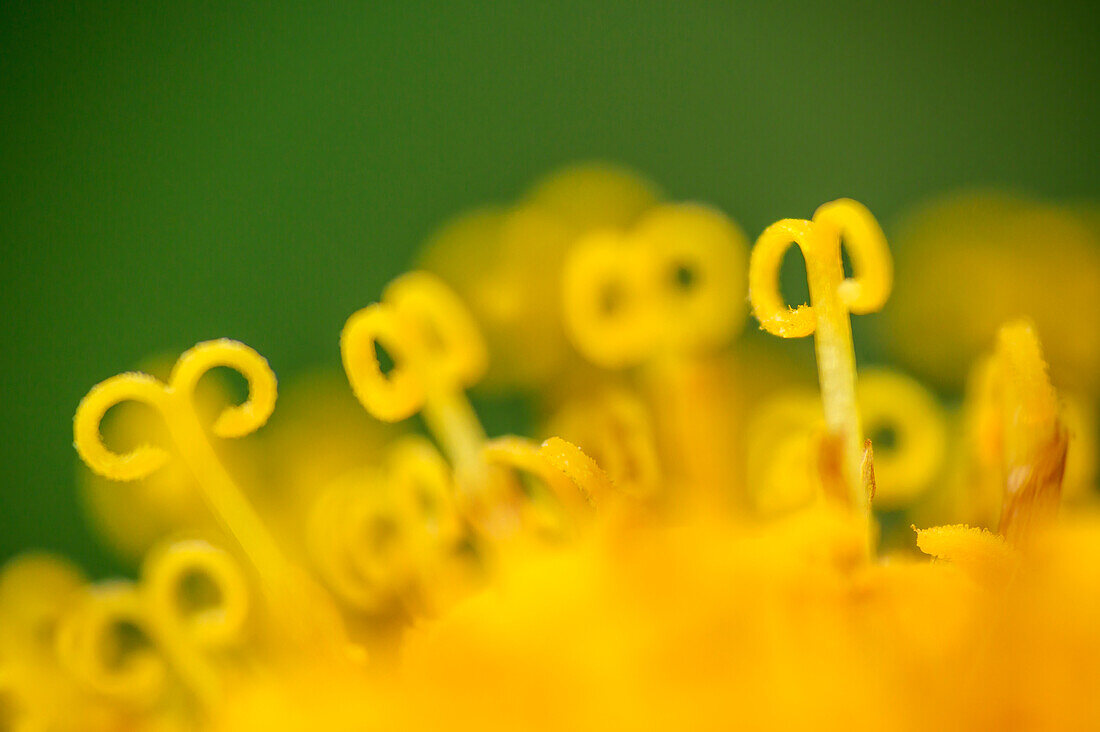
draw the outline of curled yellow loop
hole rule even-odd
[[[241,343],[227,339],[221,339],[198,344],[181,355],[174,368],[169,380],[170,389],[184,399],[192,400],[195,388],[202,377],[213,368],[222,367],[232,368],[245,377],[248,385],[248,397],[242,404],[228,407],[222,411],[212,428],[215,435],[225,438],[236,438],[250,434],[265,424],[274,410],[277,391],[276,378],[267,361],[257,352]]]
[[[655,206],[627,234],[608,229],[591,233],[576,244],[566,259],[562,286],[565,330],[578,350],[592,362],[611,369],[632,366],[666,352],[681,354],[719,347],[739,330],[743,308],[738,292],[743,278],[744,236],[732,221],[716,210],[695,204]]]
[[[820,206],[811,220],[784,219],[768,227],[758,239],[750,259],[749,292],[754,314],[765,330],[782,338],[803,337],[814,333],[817,323],[817,306],[830,306],[829,298],[835,294],[849,313],[866,314],[881,309],[890,294],[893,280],[893,265],[884,235],[876,220],[863,205],[850,199],[840,199]],[[805,260],[810,287],[811,304],[792,309],[786,305],[779,290],[779,272],[784,255],[791,244],[799,245]],[[852,263],[854,277],[843,278],[840,255],[842,241]]]
[[[347,323],[341,336],[341,350],[345,368],[357,398],[376,417],[385,421],[400,421],[419,411],[428,397],[428,390],[434,387],[459,389],[472,385],[483,375],[487,364],[487,350],[476,324],[459,298],[439,278],[425,272],[411,272],[393,281],[384,292],[382,303],[372,305],[354,314]],[[382,372],[377,351],[379,343],[391,354],[395,365],[388,376]]]
[[[358,474],[347,476],[322,492],[312,508],[307,525],[307,547],[316,570],[323,580],[344,602],[361,611],[374,614],[389,613],[409,591],[415,580],[417,561],[410,537],[414,530],[412,518],[401,501],[388,491],[378,476]]]
[[[851,261],[854,276],[843,281],[839,289],[839,294],[851,313],[862,314],[876,312],[883,307],[891,292],[893,281],[893,264],[885,237],[878,223],[865,206],[851,199],[840,199],[820,206],[812,219],[816,226],[832,228],[842,241]]]
[[[679,353],[704,351],[720,347],[741,329],[745,312],[743,293],[748,243],[740,229],[727,217],[717,210],[697,204],[658,206],[640,222],[635,232],[637,239],[646,243],[648,268],[647,292],[651,293],[654,323],[659,342],[655,347]]]
[[[307,550],[323,581],[346,603],[359,611],[379,615],[399,609],[420,610],[419,602],[437,588],[430,586],[438,567],[446,563],[465,534],[457,512],[450,469],[438,451],[423,437],[409,436],[393,442],[382,470],[362,470],[346,474],[328,486],[314,503],[307,524]]]
[[[226,408],[213,425],[214,434],[223,437],[239,437],[250,433],[264,424],[274,409],[276,390],[275,377],[267,363],[258,353],[238,342],[223,339],[201,343],[183,354],[175,366],[168,385],[146,374],[126,373],[108,379],[93,388],[80,403],[74,418],[74,444],[83,461],[96,473],[113,480],[135,480],[149,476],[166,462],[169,454],[162,448],[145,445],[123,455],[118,455],[105,446],[100,431],[100,424],[108,409],[127,401],[143,403],[153,408],[170,422],[185,414],[194,419],[194,389],[201,377],[212,368],[226,366],[238,370],[248,381],[249,397],[243,404]]]
[[[394,443],[389,452],[387,475],[389,490],[398,496],[406,497],[414,512],[423,520],[426,531],[437,542],[446,543],[458,539],[462,531],[454,498],[454,488],[449,466],[435,448],[426,440],[417,436],[407,436]]]
[[[423,271],[414,271],[397,278],[388,285],[383,294],[383,301],[390,304],[406,317],[417,330],[412,343],[417,347],[420,360],[419,367],[429,378],[464,387],[472,386],[484,375],[488,361],[487,347],[476,323],[461,299],[436,276]]]
[[[774,335],[785,338],[803,337],[812,334],[816,326],[815,312],[812,305],[803,304],[793,309],[787,306],[779,289],[779,274],[785,252],[793,244],[797,244],[803,250],[804,256],[811,239],[811,222],[793,219],[783,219],[769,226],[759,237],[752,251],[749,268],[749,294],[754,314],[763,329]]]
[[[141,594],[133,582],[113,581],[90,587],[84,600],[60,628],[58,638],[58,652],[61,662],[78,678],[96,692],[142,707],[148,707],[160,699],[168,684],[169,672],[166,663],[156,650]]]
[[[424,385],[418,374],[407,365],[410,358],[409,341],[413,327],[392,307],[382,303],[369,306],[352,315],[341,334],[341,349],[344,367],[356,397],[373,416],[383,421],[394,422],[410,417],[422,408],[425,398]],[[377,351],[379,343],[390,353],[395,363],[389,374],[383,373]]]
[[[749,267],[749,293],[754,314],[764,330],[783,338],[804,337],[813,333],[828,442],[840,448],[839,480],[848,487],[850,504],[866,516],[870,503],[861,476],[864,442],[855,395],[856,369],[849,313],[867,313],[883,306],[892,284],[892,265],[884,237],[873,217],[862,205],[845,198],[819,207],[812,221],[783,219],[764,230],[753,249]],[[805,261],[810,303],[791,310],[785,303],[779,289],[779,272],[784,254],[792,243],[799,245]],[[841,252],[842,240],[847,242],[856,277],[845,280]]]
[[[391,422],[407,418],[419,411],[453,463],[468,468],[476,462],[484,432],[463,392],[483,375],[487,362],[486,347],[474,321],[459,298],[436,276],[423,272],[413,272],[397,279],[386,289],[383,300],[352,315],[341,334],[341,353],[347,376],[359,401],[376,418]],[[394,367],[388,376],[382,372],[377,351],[379,343],[389,351],[394,361]]]
[[[203,648],[217,648],[241,641],[250,606],[248,585],[235,560],[225,551],[199,540],[186,540],[172,543],[164,550],[149,554],[143,572],[143,582],[151,613],[187,642]],[[192,578],[200,578],[208,582],[215,595],[208,604],[191,609],[184,607],[185,582]]]
[[[618,233],[610,231],[595,232],[578,242],[566,260],[563,273],[564,326],[576,348],[589,360],[609,368],[625,367],[643,359],[648,349],[649,340],[647,315],[643,302],[644,283],[640,260]]]
[[[177,542],[153,551],[144,566],[141,584],[116,581],[90,587],[84,601],[62,627],[57,646],[65,662],[76,674],[97,691],[144,707],[155,702],[163,695],[170,676],[177,678],[207,707],[216,703],[220,693],[220,673],[206,653],[241,641],[249,606],[248,589],[244,576],[228,554],[202,541],[193,540]],[[195,599],[187,597],[187,579],[206,580],[215,597],[202,599],[207,605],[188,608]]]
[[[74,418],[74,443],[79,456],[94,472],[109,479],[122,481],[137,480],[148,476],[164,465],[170,455],[162,448],[149,445],[140,446],[126,454],[118,455],[104,445],[100,429],[101,421],[109,409],[125,401],[140,402],[163,412],[167,398],[164,385],[153,377],[138,373],[125,373],[108,379],[93,388],[80,403]]]
[[[165,421],[178,453],[194,477],[196,487],[224,532],[236,542],[256,570],[268,598],[283,600],[274,610],[290,632],[300,632],[300,645],[312,652],[329,652],[343,643],[343,630],[324,598],[316,593],[311,583],[288,560],[258,514],[222,464],[200,420],[194,401],[194,387],[206,372],[221,365],[239,370],[249,382],[249,399],[243,404],[223,411],[215,423],[215,432],[225,436],[238,436],[260,427],[271,413],[276,395],[276,381],[265,360],[249,348],[233,341],[219,340],[200,344],[179,359],[167,386],[145,375],[125,375],[108,380],[91,391],[78,408],[74,423],[76,448],[92,469],[117,480],[142,477],[164,460],[144,457],[134,466],[134,456],[115,456],[104,448],[99,433],[99,423],[108,408],[127,399],[136,399],[154,406]]]
[[[821,499],[824,493],[816,456],[821,429],[821,410],[819,401],[812,392],[800,388],[782,392],[771,398],[757,409],[748,423],[746,453],[746,471],[748,498],[757,512],[765,516],[777,516],[808,506]]]

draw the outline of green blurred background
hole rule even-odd
[[[565,162],[593,157],[622,162],[650,175],[674,197],[711,201],[739,220],[752,237],[777,217],[809,215],[819,203],[844,194],[865,202],[887,225],[906,207],[934,193],[962,186],[995,185],[1057,199],[1100,197],[1100,25],[1096,2],[821,3],[577,2],[500,4],[352,3],[337,6],[203,3],[64,4],[0,2],[0,324],[0,561],[29,546],[65,551],[97,575],[118,568],[85,526],[74,482],[71,416],[88,387],[154,353],[179,351],[202,339],[232,335],[265,354],[281,377],[315,366],[338,366],[337,334],[349,313],[376,298],[383,283],[407,266],[417,246],[445,218],[480,203],[511,200],[537,177]]]

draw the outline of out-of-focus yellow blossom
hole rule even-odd
[[[730,416],[736,402],[727,371],[713,355],[742,329],[745,306],[735,294],[743,289],[746,242],[741,230],[719,211],[697,204],[666,204],[650,209],[630,231],[597,230],[580,239],[566,260],[562,283],[565,328],[570,340],[584,357],[607,370],[641,366],[639,380],[655,416],[658,446],[665,468],[665,479],[674,490],[697,501],[730,503],[734,492],[735,454],[727,446],[736,442],[736,427]]]
[[[605,470],[619,490],[638,497],[650,497],[657,493],[661,479],[660,461],[658,456],[651,416],[646,405],[637,395],[624,388],[610,388],[596,394],[582,393],[564,405],[549,421],[543,431],[547,434],[560,436],[579,446]]]
[[[812,390],[805,389],[791,389],[774,397],[754,412],[747,426],[746,469],[750,504],[756,512],[765,516],[775,516],[805,507],[823,497],[818,467],[818,445],[823,429],[820,401]]]
[[[1072,209],[999,193],[973,192],[938,199],[913,212],[897,231],[898,270],[906,274],[899,280],[896,295],[882,322],[882,337],[911,370],[950,386],[961,386],[972,362],[983,352],[1002,322],[1024,315],[1032,320],[1043,335],[1056,380],[1064,387],[1097,396],[1100,386],[1100,314],[1095,298],[1100,289],[1100,228]]]
[[[961,417],[956,454],[945,485],[920,512],[922,520],[933,516],[989,528],[1003,527],[1016,509],[1017,502],[1034,500],[1037,490],[1041,506],[1028,515],[1054,511],[1066,490],[1071,503],[1085,504],[1094,493],[1095,437],[1088,413],[1071,402],[1062,402],[1051,386],[1032,325],[1019,321],[1001,327],[995,352],[977,364],[971,375]],[[1056,495],[1043,487],[1057,484]]]
[[[1068,442],[1063,490],[1063,499],[1072,505],[1097,500],[1097,470],[1098,448],[1100,448],[1100,433],[1098,429],[1096,409],[1092,407],[1090,401],[1075,395],[1063,394],[1061,417],[1067,429]]]
[[[963,406],[950,425],[932,392],[890,367],[857,371],[848,316],[882,308],[894,280],[890,253],[871,213],[847,198],[824,205],[811,220],[784,219],[762,233],[745,273],[746,240],[719,212],[693,204],[657,205],[651,187],[613,168],[582,165],[541,182],[515,206],[466,218],[443,235],[425,259],[441,276],[412,271],[348,320],[340,340],[345,377],[311,379],[279,395],[273,370],[260,354],[232,340],[202,342],[164,370],[116,375],[93,388],[77,408],[73,437],[79,457],[98,475],[85,486],[93,516],[119,553],[141,561],[140,577],[89,582],[63,559],[37,553],[12,560],[0,572],[0,728],[25,732],[239,730],[500,729],[1092,729],[1100,727],[1095,681],[1100,678],[1100,516],[1095,513],[1096,414],[1086,378],[1065,398],[1056,392],[1034,327],[1018,320],[999,328],[992,355],[975,367]],[[465,393],[485,377],[527,390],[540,416],[539,438],[488,435]],[[744,321],[746,282],[763,329],[784,337],[815,335],[819,390],[776,342],[732,341]],[[806,254],[810,304],[789,309],[778,291],[777,268],[791,242]],[[243,399],[205,374],[228,367],[245,379]],[[1053,375],[1075,364],[1055,345]],[[853,276],[844,276],[841,247],[851,257]]]
[[[932,395],[915,380],[892,370],[877,368],[862,372],[855,392],[862,422],[875,445],[874,464],[876,483],[873,507],[882,510],[903,508],[918,499],[940,475],[945,463],[948,436],[946,417]],[[755,507],[765,515],[772,515],[803,506],[823,495],[817,468],[820,442],[826,431],[818,396],[807,389],[793,389],[781,393],[762,406],[750,422],[747,430],[748,482]]]
[[[460,293],[484,330],[492,356],[486,383],[495,386],[542,387],[577,365],[561,325],[561,271],[567,252],[575,240],[586,232],[603,229],[620,230],[633,224],[639,216],[659,200],[654,186],[626,168],[600,163],[588,163],[566,167],[541,180],[514,206],[481,209],[459,217],[441,228],[430,240],[421,256],[422,267],[439,275]]]

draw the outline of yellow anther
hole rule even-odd
[[[661,475],[653,426],[644,402],[626,390],[614,389],[594,396],[583,395],[571,401],[554,416],[543,433],[557,435],[575,444],[589,455],[603,468],[620,491],[638,497],[652,496],[659,486]]]
[[[1074,501],[1086,499],[1097,484],[1098,450],[1100,446],[1100,431],[1098,427],[1097,412],[1088,399],[1078,395],[1073,395],[1060,392],[1063,399],[1062,419],[1066,426],[1069,438],[1063,496],[1065,500]]]
[[[194,391],[202,376],[216,367],[229,367],[241,373],[248,382],[249,394],[244,403],[224,409],[211,428],[216,436],[241,437],[263,426],[273,410],[276,396],[276,378],[265,360],[258,353],[239,343],[225,339],[201,343],[180,357],[167,384],[145,374],[129,373],[110,378],[92,389],[78,407],[74,420],[75,447],[90,469],[113,480],[133,480],[145,477],[162,466],[169,457],[166,449],[147,445],[120,456],[104,446],[99,425],[109,408],[126,401],[141,402],[153,408],[164,419],[178,454],[192,473],[206,503],[224,531],[237,542],[256,569],[270,597],[298,596],[297,603],[283,603],[284,610],[315,615],[324,601],[315,596],[307,603],[304,580],[285,558],[272,535],[219,460],[196,409]],[[342,632],[330,626],[331,616],[312,630],[337,636]]]
[[[937,197],[905,214],[891,233],[899,272],[903,272],[887,313],[876,326],[882,344],[914,370],[945,386],[960,387],[972,362],[987,349],[1000,326],[1023,313],[1037,325],[1057,386],[1095,395],[1100,391],[1100,309],[1095,306],[1100,287],[1100,227],[1086,205],[1069,207],[986,190]]]
[[[587,492],[587,488],[560,467],[561,457],[549,458],[536,443],[528,439],[512,436],[505,436],[488,441],[483,448],[483,457],[488,464],[515,470],[535,477],[546,487],[561,510],[571,516],[579,518],[589,513],[593,506],[593,497]],[[560,529],[560,521],[555,519],[554,512],[546,501],[547,497],[536,491],[528,500],[519,495],[512,497],[516,501],[521,524],[540,530],[555,532]],[[579,479],[588,480],[578,475]]]
[[[744,236],[728,218],[716,210],[693,204],[659,206],[649,211],[628,235],[609,230],[594,232],[578,242],[566,261],[563,282],[563,302],[566,331],[582,355],[599,365],[612,369],[635,365],[664,354],[682,355],[707,352],[727,342],[741,327],[743,308],[740,298],[732,296],[743,282]]]
[[[614,492],[614,487],[608,476],[592,458],[587,455],[577,446],[558,437],[552,437],[543,442],[538,452],[546,461],[566,475],[591,504],[598,507],[610,499]]]
[[[872,216],[861,204],[845,199],[820,206],[812,221],[787,219],[774,223],[761,234],[752,252],[749,271],[749,292],[753,310],[763,329],[784,338],[814,335],[826,428],[843,442],[845,480],[851,488],[851,504],[863,511],[870,505],[859,477],[864,445],[855,395],[855,363],[849,314],[873,312],[883,306],[892,286],[892,263],[883,233]],[[784,254],[791,244],[798,244],[805,259],[811,304],[792,309],[785,304],[779,289],[778,276]],[[845,279],[841,257],[842,240],[852,262],[854,277]]]
[[[890,434],[891,440],[879,439],[874,445],[874,466],[877,478],[877,489],[874,499],[874,506],[886,509],[901,507],[913,500],[929,488],[943,467],[947,449],[947,428],[944,414],[934,396],[918,382],[900,373],[885,369],[870,369],[862,373],[857,388],[857,400],[864,429],[873,439]]]
[[[435,276],[422,272],[413,272],[397,279],[384,292],[382,302],[368,307],[350,316],[341,336],[341,349],[345,370],[357,398],[372,415],[385,421],[398,421],[421,411],[428,426],[453,462],[460,467],[474,462],[485,434],[462,391],[483,376],[487,361],[486,348],[475,323],[460,299]],[[394,360],[394,367],[388,375],[383,373],[377,353],[377,345],[383,345]]]
[[[1030,324],[1022,321],[1005,325],[999,330],[994,366],[994,376],[1000,392],[1001,445],[1004,493],[999,530],[1011,542],[1017,544],[1024,540],[1035,525],[1048,520],[1057,513],[1060,502],[1067,453],[1068,435],[1060,417],[1056,394],[1050,383],[1038,338]]]
[[[1011,575],[1016,565],[1017,553],[999,536],[981,528],[962,525],[948,525],[919,530],[913,527],[917,534],[917,545],[925,554],[953,563],[974,580],[988,586],[1001,586]]]
[[[216,704],[221,695],[221,674],[211,654],[242,642],[250,603],[248,586],[239,568],[228,554],[203,541],[191,540],[174,543],[152,553],[145,564],[140,585],[118,581],[105,583],[92,588],[73,616],[66,620],[58,646],[67,665],[97,691],[144,706],[156,702],[163,694],[171,670],[208,710]],[[188,597],[188,582],[203,581],[208,587],[209,597]],[[144,636],[145,643],[130,648],[132,641],[120,636],[127,631]]]

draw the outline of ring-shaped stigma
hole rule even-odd
[[[422,377],[409,362],[417,355],[409,345],[415,326],[410,324],[395,307],[384,303],[375,303],[353,314],[344,327],[340,341],[343,364],[356,397],[371,414],[380,420],[394,422],[410,417],[423,406],[426,395]],[[389,374],[383,373],[377,351],[379,343],[391,354],[395,364]]]
[[[748,245],[744,235],[731,220],[719,211],[699,204],[676,204],[657,207],[646,216],[635,231],[634,240],[638,256],[645,258],[649,266],[646,293],[653,301],[649,309],[655,321],[652,334],[652,351],[699,352],[721,347],[741,329],[745,312],[743,293],[745,277],[744,265]]]
[[[250,434],[264,425],[274,410],[277,392],[276,378],[267,361],[257,352],[241,343],[228,339],[201,342],[182,354],[175,366],[169,380],[169,388],[190,405],[197,384],[206,373],[217,367],[228,367],[238,372],[247,380],[248,396],[243,403],[225,408],[214,422],[212,429],[216,436],[226,438],[235,438]]]
[[[165,464],[170,454],[163,448],[146,444],[122,454],[115,453],[105,445],[100,428],[105,414],[113,407],[128,401],[148,405],[164,416],[167,408],[168,395],[163,384],[153,377],[139,373],[125,373],[110,378],[93,387],[80,403],[74,417],[74,445],[82,460],[96,473],[111,480],[130,481],[147,477]]]
[[[92,587],[82,602],[62,624],[57,639],[58,656],[62,663],[91,688],[98,692],[140,706],[149,706],[162,696],[168,680],[168,669],[165,661],[153,648],[153,641],[141,595],[137,587],[129,582],[115,581]],[[136,632],[145,642],[136,642],[128,636]]]
[[[647,357],[652,337],[648,330],[651,326],[643,298],[643,258],[615,231],[603,231],[591,234],[576,244],[567,258],[563,273],[563,324],[575,347],[590,361],[607,368],[622,368],[635,364]]]
[[[749,269],[749,295],[754,315],[761,324],[761,328],[774,335],[785,338],[805,337],[812,334],[816,327],[816,314],[812,305],[806,304],[791,309],[785,302],[779,288],[779,275],[784,255],[792,244],[797,244],[807,259],[815,254],[813,248],[813,223],[797,219],[783,219],[769,226],[759,237],[751,253]]]
[[[418,336],[415,341],[421,362],[420,367],[428,377],[461,387],[471,386],[483,377],[488,365],[488,353],[486,344],[478,326],[464,303],[444,282],[434,275],[419,270],[401,276],[388,285],[383,294],[383,302],[397,309],[410,324],[416,327]]]
[[[841,240],[852,266],[853,276],[844,280],[839,287],[838,295],[852,314],[865,314],[875,312],[883,307],[891,292],[893,280],[893,264],[884,233],[875,218],[865,206],[851,199],[840,199],[819,206],[813,217],[814,226],[823,230],[818,233]]]
[[[225,647],[241,640],[250,605],[248,585],[243,573],[231,555],[202,540],[186,540],[172,543],[162,551],[151,554],[142,573],[150,609],[167,627],[183,636],[185,641],[206,648]],[[187,579],[200,576],[214,589],[215,597],[210,605],[188,610],[183,602]]]

